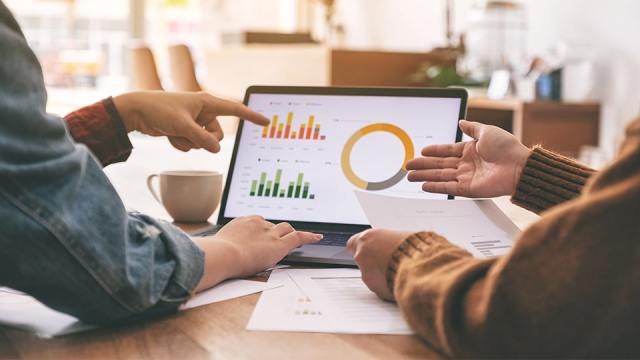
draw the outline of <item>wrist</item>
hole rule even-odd
[[[514,164],[515,163],[514,179],[513,183],[514,185],[510,195],[514,193],[521,176],[523,170],[526,165],[528,159],[531,154],[531,150],[527,147],[521,144],[520,143],[516,153]]]
[[[247,274],[247,261],[243,257],[246,253],[237,245],[230,241],[222,239],[214,239],[213,241],[216,243],[220,250],[220,257],[223,258],[220,263],[225,264],[223,269],[221,270],[225,277],[225,279],[241,277]]]
[[[214,286],[223,281],[228,279],[237,277],[241,275],[241,271],[238,267],[237,249],[231,244],[225,241],[209,237],[204,238],[197,238],[194,240],[196,244],[205,254],[205,269],[203,277],[197,287],[196,291],[201,291]]]
[[[138,126],[141,116],[140,107],[135,105],[135,101],[136,93],[127,93],[113,97],[113,103],[121,117],[127,132],[138,130]]]

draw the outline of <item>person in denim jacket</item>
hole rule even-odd
[[[72,315],[86,322],[107,323],[175,311],[194,292],[210,287],[225,279],[252,274],[273,265],[298,245],[319,240],[320,235],[296,231],[287,223],[272,224],[259,217],[238,218],[227,225],[215,236],[194,242],[184,233],[170,224],[139,213],[127,213],[118,195],[102,170],[102,166],[127,159],[132,148],[126,133],[134,130],[154,136],[167,136],[173,146],[183,151],[202,148],[215,153],[219,151],[222,134],[216,115],[235,115],[261,125],[267,125],[269,120],[241,105],[216,98],[204,93],[176,93],[154,92],[132,93],[110,98],[72,113],[63,119],[45,112],[46,95],[41,68],[9,10],[0,1],[0,156],[0,285],[26,292],[52,308]]]

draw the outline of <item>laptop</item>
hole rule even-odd
[[[299,230],[322,233],[324,237],[319,243],[302,246],[290,252],[283,262],[309,264],[356,265],[345,246],[351,236],[370,227],[355,195],[356,191],[371,191],[388,195],[429,199],[448,199],[448,195],[427,193],[421,190],[421,184],[407,182],[405,163],[420,154],[420,150],[426,145],[459,142],[462,136],[457,122],[466,116],[467,93],[464,89],[307,87],[271,86],[253,86],[247,90],[243,104],[271,119],[271,124],[265,128],[242,120],[239,125],[219,212],[218,225],[196,232],[191,236],[205,236],[214,234],[220,227],[239,216],[260,215],[274,223],[286,221]]]

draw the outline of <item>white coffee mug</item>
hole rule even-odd
[[[222,174],[217,172],[205,171],[165,171],[158,174],[153,174],[147,177],[147,185],[152,195],[159,203],[163,205],[172,218],[177,222],[193,223],[200,222],[206,222],[218,206],[221,198],[222,190]],[[160,186],[159,196],[154,188],[153,183],[153,178],[159,178]]]

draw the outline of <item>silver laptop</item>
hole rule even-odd
[[[372,191],[389,195],[417,198],[446,199],[447,195],[424,193],[419,183],[410,183],[406,178],[406,162],[418,155],[424,146],[432,144],[453,143],[462,140],[457,120],[465,117],[467,93],[461,89],[304,87],[254,86],[247,89],[244,104],[273,120],[269,126],[264,128],[242,120],[239,126],[221,204],[217,226],[197,232],[193,236],[210,235],[237,216],[260,215],[272,222],[290,222],[296,229],[323,233],[324,237],[319,243],[303,246],[290,252],[284,262],[341,265],[355,265],[345,247],[347,240],[354,234],[369,228],[369,224],[356,198],[355,191]]]

